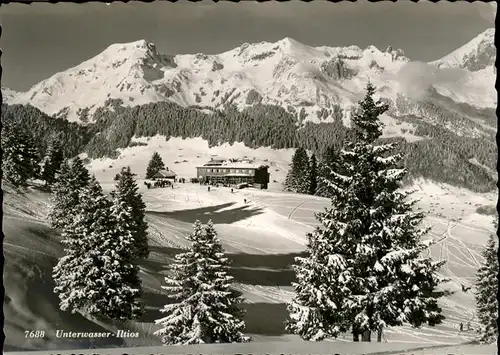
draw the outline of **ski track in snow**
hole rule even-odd
[[[475,271],[480,261],[480,255],[478,251],[461,239],[454,236],[454,231],[463,228],[467,230],[472,234],[479,233],[490,233],[488,229],[481,226],[469,225],[451,218],[441,217],[435,215],[425,219],[439,229],[444,226],[444,232],[436,234],[431,231],[430,236],[434,238],[439,251],[439,259],[449,260],[442,270],[443,275],[450,279],[452,289],[460,293],[461,283],[468,287],[473,281]],[[477,326],[474,317],[472,297],[470,292],[460,297],[468,300],[466,305],[445,299],[440,301],[447,318],[440,328],[426,327],[417,330],[406,326],[386,330],[389,341],[401,342],[422,341],[433,344],[454,344],[474,339],[474,333],[458,333],[458,324],[470,322],[473,327]],[[254,205],[280,215],[291,223],[297,223],[304,226],[308,226],[311,230],[315,223],[305,223],[305,221],[314,221],[314,213],[322,211],[328,203],[324,200],[310,199],[309,196],[281,194],[247,190],[242,192],[247,200],[248,205]],[[279,303],[285,303],[291,300],[293,293],[282,288],[266,286],[237,284],[237,288],[244,293],[248,303],[258,302]],[[265,254],[269,255],[286,252],[286,249],[263,248],[249,243],[240,241],[235,237],[231,240],[221,236],[223,243],[239,252]],[[188,231],[171,223],[162,221],[162,226],[182,234]],[[250,218],[244,226],[250,230],[256,227]],[[296,241],[296,237],[289,240]],[[222,195],[217,195],[220,200]]]
[[[193,221],[189,217],[189,213],[208,219],[213,212],[215,220],[220,214],[223,222],[229,216],[227,222],[215,223],[221,241],[229,254],[269,257],[297,253],[304,250],[306,233],[313,230],[316,223],[314,216],[315,212],[321,212],[330,203],[327,199],[311,196],[288,193],[274,190],[279,184],[272,185],[268,191],[248,189],[238,190],[231,194],[227,188],[215,188],[210,192],[196,184],[176,184],[175,190],[165,189],[147,190],[139,177],[138,184],[147,206],[151,246],[184,249],[190,244],[185,237],[191,232]],[[495,196],[473,194],[463,190],[427,182],[420,182],[421,187],[416,198],[423,198],[422,210],[430,209],[424,223],[432,226],[429,236],[437,242],[429,249],[433,257],[449,261],[442,270],[443,275],[451,279],[444,287],[457,292],[452,296],[441,300],[440,304],[447,318],[441,326],[415,329],[406,326],[387,330],[388,342],[458,343],[472,338],[474,334],[458,334],[458,324],[470,322],[473,328],[477,326],[474,311],[474,301],[471,289],[467,293],[461,292],[461,284],[468,286],[472,284],[477,266],[481,259],[479,252],[492,228],[488,219],[475,214],[475,203],[486,204],[494,200]],[[11,193],[5,195],[9,202],[4,221],[8,222],[9,218],[18,223],[27,219],[37,223],[43,220],[47,204],[39,195],[18,197]],[[242,291],[247,303],[285,304],[293,297],[291,286],[259,285],[257,280],[255,284],[236,283],[236,287]],[[165,149],[194,149],[196,140],[178,140],[156,142],[165,147],[137,147],[123,151],[120,159],[127,162],[134,172],[143,172],[146,158],[140,154],[142,148],[149,155],[151,148],[167,156]],[[120,167],[111,160],[93,161],[90,166],[106,192],[114,185],[112,178]],[[289,152],[262,151],[261,156],[272,156],[276,165],[288,166]],[[218,154],[223,156],[235,149],[241,149],[241,155],[257,155],[255,151],[237,146],[220,148]],[[163,264],[167,262],[160,252],[152,251],[150,259]],[[29,251],[29,247],[10,240],[6,247]],[[189,177],[194,168],[178,167],[179,176]],[[281,170],[272,176],[283,181],[285,174]],[[435,211],[440,206],[445,207],[444,215],[437,215]],[[148,292],[155,292],[156,282],[147,286]],[[142,272],[147,277],[153,276],[146,266]],[[278,272],[289,271],[288,265],[283,265]],[[165,160],[166,166],[174,166],[172,162]],[[193,165],[195,159],[185,155]],[[34,214],[27,214],[25,205]],[[455,210],[447,208],[455,203]],[[132,151],[136,156],[129,160]],[[242,203],[244,198],[248,199],[247,204]],[[233,217],[242,211],[244,215]],[[108,170],[109,165],[117,166]],[[201,152],[193,151],[202,157]],[[177,159],[174,154],[170,159]]]

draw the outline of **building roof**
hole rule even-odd
[[[217,165],[206,164],[201,166],[196,167],[199,168],[227,168],[246,169],[258,169],[264,166],[265,165],[260,164],[256,164],[243,162],[225,162],[225,163]]]
[[[153,176],[156,178],[167,178],[176,177],[176,173],[174,171],[170,170],[160,170]]]

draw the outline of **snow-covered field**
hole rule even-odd
[[[421,344],[399,344],[369,343],[338,343],[334,345],[330,342],[308,343],[301,341],[291,341],[289,342],[280,342],[252,343],[233,345],[235,344],[219,344],[167,347],[140,347],[124,349],[105,349],[79,350],[78,353],[84,355],[104,354],[109,355],[120,355],[131,352],[136,355],[150,355],[155,353],[177,355],[201,353],[216,354],[285,354],[336,354],[367,355],[371,354],[418,355],[450,354],[457,355],[497,355],[496,344],[488,345],[468,345],[430,348]],[[48,355],[47,351],[34,351],[29,354],[38,355]],[[73,351],[58,351],[58,355],[73,355]],[[25,353],[11,351],[10,355],[20,355]]]
[[[35,189],[22,196],[6,188],[4,224],[6,264],[5,279],[7,301],[4,306],[6,321],[6,350],[91,348],[161,345],[151,333],[156,329],[152,322],[160,316],[159,310],[165,301],[161,289],[162,275],[173,255],[189,245],[185,239],[196,219],[206,222],[211,218],[233,263],[232,270],[239,288],[246,298],[247,331],[255,340],[252,344],[201,348],[198,352],[211,352],[221,348],[222,353],[277,351],[296,354],[303,347],[307,353],[318,351],[323,346],[341,353],[368,353],[364,345],[353,345],[348,335],[322,345],[305,343],[285,333],[283,322],[287,315],[285,304],[292,296],[290,282],[294,279],[291,266],[294,257],[304,250],[305,236],[315,225],[314,213],[322,210],[329,203],[327,199],[279,191],[293,153],[289,150],[251,149],[239,144],[211,148],[201,139],[172,139],[167,141],[162,137],[150,138],[148,145],[124,149],[119,158],[92,161],[88,166],[107,191],[112,189],[114,176],[122,166],[129,166],[138,176],[138,183],[147,206],[150,231],[151,257],[140,266],[148,307],[146,315],[138,322],[130,322],[121,326],[141,332],[140,339],[114,339],[110,342],[88,341],[71,342],[55,338],[55,330],[92,331],[120,329],[118,325],[102,324],[79,315],[71,315],[57,310],[57,298],[52,294],[50,271],[62,250],[56,234],[42,220],[47,211],[48,195]],[[429,236],[438,241],[431,249],[432,257],[449,261],[441,272],[452,280],[443,287],[457,292],[441,301],[446,319],[442,325],[417,329],[403,327],[386,330],[383,344],[370,344],[370,352],[386,350],[397,351],[424,346],[461,344],[475,339],[473,330],[459,333],[459,322],[470,323],[472,328],[477,328],[472,290],[463,293],[460,285],[471,286],[475,272],[481,260],[479,253],[489,234],[493,232],[493,218],[480,215],[475,212],[478,205],[496,204],[495,194],[476,194],[466,190],[419,180],[411,188],[418,189],[414,197],[422,200],[417,207],[430,212],[424,223],[433,227]],[[158,151],[167,166],[181,177],[195,177],[197,165],[206,161],[213,155],[231,158],[252,157],[271,166],[271,180],[276,180],[268,190],[246,189],[231,192],[227,187],[213,187],[210,192],[198,184],[175,184],[174,188],[145,189],[143,178],[147,163],[153,151]],[[24,329],[43,329],[47,333],[44,340],[24,339]],[[175,348],[157,350],[162,353],[184,353],[199,348]],[[480,354],[492,353],[490,348],[475,346],[473,350],[458,352]],[[272,345],[260,342],[279,342],[272,351]],[[154,348],[147,348],[143,353],[152,353]]]

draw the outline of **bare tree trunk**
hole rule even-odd
[[[353,342],[359,342],[359,335],[360,335],[359,331],[355,328],[353,327],[352,333],[353,335]]]
[[[365,342],[371,342],[371,331],[369,330],[365,330],[364,332],[363,330],[362,337],[362,341]]]
[[[377,332],[377,342],[381,342],[382,340],[383,329],[384,328],[380,327]]]

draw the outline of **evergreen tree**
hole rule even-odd
[[[436,274],[444,262],[434,262],[422,253],[432,242],[422,242],[420,238],[429,231],[418,227],[425,215],[413,212],[415,201],[408,201],[409,193],[399,192],[400,182],[407,170],[398,167],[401,156],[388,154],[394,149],[394,144],[374,145],[381,132],[381,125],[378,116],[387,110],[387,106],[372,99],[376,89],[369,83],[366,95],[353,119],[353,124],[357,139],[356,143],[348,143],[346,149],[339,153],[338,171],[331,171],[329,180],[325,181],[331,194],[331,207],[316,216],[321,225],[308,235],[307,257],[296,258],[295,270],[297,282],[293,284],[296,295],[288,307],[290,319],[287,323],[287,329],[305,339],[318,341],[328,337],[335,337],[351,328],[356,341],[361,333],[364,341],[370,341],[371,331],[379,331],[388,326],[398,326],[406,322],[417,328],[425,323],[432,325],[438,324],[444,319],[436,300],[445,293],[435,290],[444,280]]]
[[[498,338],[498,328],[497,324],[498,312],[498,301],[497,297],[498,289],[498,283],[499,263],[497,255],[497,244],[494,235],[491,235],[485,248],[481,254],[484,258],[484,262],[477,272],[477,278],[476,285],[477,289],[476,296],[477,312],[481,325],[481,342],[486,343],[494,343]]]
[[[339,155],[339,151],[332,146],[328,146],[322,156],[318,169],[318,182],[317,195],[325,197],[331,198],[334,193],[331,189],[329,185],[329,181],[331,180],[331,172],[339,171],[340,167],[338,165]]]
[[[291,168],[287,175],[285,183],[285,190],[298,193],[308,193],[310,185],[309,181],[309,159],[306,150],[302,147],[298,147],[292,159]]]
[[[53,228],[64,228],[71,220],[74,216],[74,210],[79,203],[80,194],[81,190],[88,186],[90,175],[80,158],[76,157],[71,163],[64,161],[61,166],[56,176],[55,182],[52,188],[53,194],[51,198],[53,204],[49,213],[49,218]]]
[[[244,312],[237,306],[242,302],[241,295],[230,288],[234,278],[228,274],[229,261],[225,256],[219,239],[210,220],[204,229],[200,222],[196,221],[194,225],[194,231],[187,239],[193,243],[188,252],[176,255],[174,264],[172,266],[173,276],[166,278],[167,286],[163,287],[177,303],[166,305],[161,311],[169,315],[155,322],[164,328],[157,331],[155,335],[162,335],[164,343],[169,344],[229,343],[249,341],[242,333],[245,326],[243,319]]]
[[[37,150],[34,143],[33,138],[30,134],[18,124],[11,123],[4,125],[2,132],[2,148],[3,152],[2,159],[2,177],[4,178],[15,186],[26,186],[28,180],[37,177],[39,168],[38,163],[39,159]]]
[[[309,166],[309,176],[308,180],[309,184],[309,189],[308,193],[311,195],[315,195],[317,191],[318,187],[317,177],[318,173],[317,160],[315,155],[314,152],[311,156]]]
[[[40,163],[41,159],[38,148],[35,143],[34,139],[31,133],[24,129],[22,132],[21,140],[23,141],[24,145],[23,156],[24,154],[24,170],[26,174],[29,178],[38,179],[40,176]]]
[[[41,179],[45,181],[47,185],[51,185],[55,182],[55,178],[56,174],[60,168],[62,163],[64,160],[64,155],[60,141],[54,138],[50,144],[47,150],[47,152],[42,164],[41,171]]]
[[[136,182],[134,179],[135,174],[131,172],[130,167],[122,169],[118,176],[118,180],[115,191],[111,193],[115,205],[121,205],[127,212],[117,217],[122,225],[127,225],[134,239],[135,255],[139,258],[147,258],[149,254],[148,239],[148,234],[147,232],[148,226],[145,220],[145,203],[143,202],[141,194],[138,193],[138,187]]]
[[[152,179],[155,174],[159,171],[166,168],[163,161],[160,155],[156,152],[154,152],[151,158],[146,171],[146,179]]]
[[[78,311],[94,316],[101,316],[118,320],[134,319],[141,314],[142,308],[137,299],[141,294],[141,286],[137,267],[133,262],[134,258],[132,245],[134,241],[131,233],[122,228],[115,217],[125,213],[120,205],[114,206],[106,199],[98,182],[93,177],[89,184],[80,191],[79,196],[80,203],[74,210],[75,216],[63,230],[62,235],[65,248],[65,254],[58,262],[53,271],[53,278],[56,285],[54,291],[60,299],[60,309],[74,313]]]
[[[283,187],[284,191],[292,191],[292,169],[291,171],[292,164],[289,164],[289,170],[285,178],[285,180],[283,184]]]

